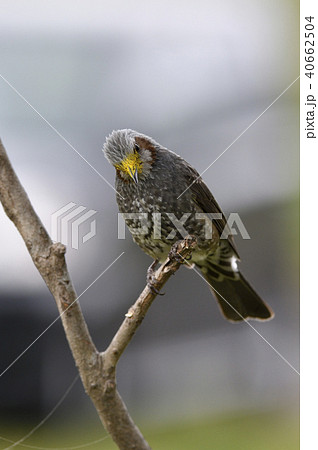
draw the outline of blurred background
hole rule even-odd
[[[177,153],[202,172],[298,77],[298,1],[209,1],[205,0],[119,1],[0,1],[0,62],[0,135],[15,169],[44,225],[51,231],[51,215],[71,202],[96,212],[96,236],[83,243],[82,239],[90,229],[90,220],[81,224],[79,249],[71,248],[69,223],[67,262],[77,293],[81,294],[122,252],[126,252],[79,299],[93,338],[100,351],[107,346],[127,311],[145,285],[146,270],[151,261],[133,242],[127,231],[125,240],[117,240],[117,208],[114,192],[102,178],[113,184],[115,175],[101,151],[105,138],[113,129],[132,128],[150,136]],[[253,326],[270,344],[245,323],[232,324],[224,320],[206,285],[196,273],[180,269],[165,287],[166,296],[157,298],[118,366],[118,388],[135,420],[155,449],[298,448],[298,375],[272,348],[276,349],[297,371],[299,366],[298,343],[298,203],[299,85],[295,82],[202,176],[226,214],[238,212],[252,239],[236,238],[243,273],[277,314],[269,323],[252,322]],[[79,380],[72,385],[77,373],[59,320],[55,322],[0,378],[0,448],[5,448],[31,430],[58,404],[54,414],[24,443],[42,447],[72,447],[104,438],[103,428]],[[0,372],[4,371],[58,316],[55,303],[33,265],[19,234],[0,208]],[[91,448],[115,448],[109,439],[91,444]],[[63,141],[45,120],[64,137]]]

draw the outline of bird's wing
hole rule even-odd
[[[187,180],[190,186],[189,190],[190,190],[193,201],[201,208],[203,212],[207,214],[212,213],[222,213],[222,218],[212,220],[221,236],[222,233],[227,224],[224,214],[209,189],[203,181],[198,172],[191,167],[188,166]],[[235,246],[233,237],[229,232],[227,240],[234,252],[239,260],[239,256],[237,250]]]

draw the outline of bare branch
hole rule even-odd
[[[146,286],[133,306],[127,312],[126,317],[106,351],[102,354],[104,363],[110,368],[116,365],[121,355],[132,338],[135,332],[140,325],[157,294],[147,286]],[[180,241],[173,246],[168,258],[159,268],[154,275],[154,281],[157,291],[160,291],[163,286],[171,276],[177,271],[181,264],[192,252],[196,244],[196,239],[189,235],[185,240]]]
[[[56,301],[61,317],[66,336],[81,377],[86,393],[90,396],[104,426],[120,449],[127,449],[150,450],[149,446],[132,420],[117,390],[116,383],[116,368],[117,362],[144,318],[146,313],[157,294],[147,285],[135,303],[129,310],[123,322],[106,351],[102,353],[98,352],[92,340],[78,302],[76,293],[72,284],[65,261],[65,246],[59,243],[53,243],[31,204],[29,199],[11,165],[4,148],[0,140],[0,199],[6,213],[16,226],[24,241],[34,263]],[[182,260],[190,255],[195,245],[195,240],[190,237],[175,245],[168,258],[154,274],[154,283],[159,291],[169,278],[180,266]]]

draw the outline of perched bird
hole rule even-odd
[[[217,300],[226,319],[237,322],[249,318],[263,320],[273,318],[273,312],[257,294],[238,270],[237,263],[239,257],[232,236],[228,232],[225,218],[218,204],[197,171],[181,157],[157,143],[150,137],[129,129],[125,129],[112,132],[106,139],[103,150],[106,157],[116,170],[116,178],[117,204],[135,241],[149,256],[162,263],[167,257],[172,245],[189,234],[196,237],[197,245],[190,259],[201,271]]]

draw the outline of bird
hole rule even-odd
[[[238,269],[239,256],[233,237],[229,231],[224,214],[207,186],[197,171],[181,157],[158,143],[151,137],[130,129],[114,130],[107,138],[103,147],[104,156],[114,166],[116,173],[115,187],[117,203],[134,240],[144,252],[154,259],[154,264],[165,261],[173,244],[189,235],[196,237],[197,244],[187,264],[200,270],[216,299],[225,318],[233,323],[250,319],[267,320],[274,316],[272,309],[262,300]]]

